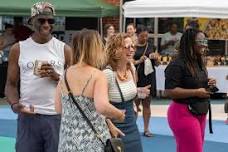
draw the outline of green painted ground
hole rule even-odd
[[[0,137],[0,146],[1,152],[15,152],[15,147],[14,149],[15,145],[15,138],[4,137]]]

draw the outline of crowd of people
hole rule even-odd
[[[149,124],[151,116],[150,102],[156,95],[156,66],[159,66],[159,54],[156,48],[148,39],[148,31],[143,25],[137,28],[132,24],[127,25],[127,33],[116,33],[113,25],[107,24],[104,39],[95,30],[83,29],[74,35],[72,48],[51,35],[54,24],[55,9],[53,5],[47,2],[38,2],[32,6],[29,22],[32,26],[34,32],[26,40],[17,42],[11,47],[8,60],[8,71],[5,94],[13,112],[18,113],[17,127],[16,152],[68,152],[72,151],[85,152],[95,151],[100,152],[104,151],[106,141],[112,137],[120,137],[124,145],[124,152],[142,152],[143,150],[139,131],[136,123],[137,113],[141,111],[141,103],[144,123],[144,130],[143,135],[147,137],[153,137]],[[165,82],[166,94],[173,100],[168,111],[168,121],[176,140],[177,152],[202,152],[203,148],[206,119],[206,114],[210,107],[209,97],[211,93],[208,87],[216,85],[216,80],[208,77],[206,68],[203,61],[205,50],[207,46],[205,34],[194,28],[187,29],[183,34],[177,33],[176,24],[172,24],[162,43],[164,50],[164,54],[177,54],[176,58],[169,64],[165,71]],[[20,90],[18,93],[18,86],[20,80]]]

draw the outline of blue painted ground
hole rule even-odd
[[[143,144],[144,152],[175,152],[175,140],[172,135],[172,133],[168,126],[166,118],[162,117],[153,117],[151,120],[150,127],[151,125],[151,130],[155,135],[155,137],[149,138],[143,137],[142,135],[142,142]],[[13,113],[11,111],[8,106],[1,106],[0,111],[0,152],[14,152],[14,147],[16,132],[16,118],[17,116]],[[228,150],[228,125],[224,125],[224,122],[220,121],[213,121],[213,124],[214,134],[209,134],[208,128],[207,130],[206,128],[205,147],[205,152],[227,152]],[[143,132],[143,124],[142,117],[139,117],[137,122],[140,132]]]
[[[156,135],[154,136],[156,137],[148,138],[142,136],[142,142],[143,144],[144,152],[175,152],[175,140],[170,129],[169,128],[167,121],[167,119],[163,117],[152,117],[151,120],[150,125],[151,131]],[[213,126],[214,134],[209,134],[209,131],[207,127],[206,131],[204,151],[205,152],[228,152],[228,125],[225,125],[223,121],[213,121]],[[137,122],[140,132],[143,132],[143,121],[142,117],[139,117]]]

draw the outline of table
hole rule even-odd
[[[213,67],[207,67],[208,72],[208,76],[211,77],[215,78],[217,82],[217,87],[219,88],[219,92],[224,93],[228,93],[228,79],[227,81],[228,73],[228,66],[217,66]],[[164,71],[166,67],[166,65],[161,65],[157,67],[156,68],[156,80],[157,90],[164,90],[165,84],[165,80]]]

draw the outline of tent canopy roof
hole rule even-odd
[[[56,15],[59,16],[83,17],[98,17],[113,16],[117,16],[119,12],[118,7],[105,3],[103,0],[45,0],[53,4],[56,10]],[[0,5],[0,15],[26,16],[30,14],[30,9],[33,4],[42,0],[1,0]]]
[[[153,17],[195,17],[216,18],[228,18],[228,1],[226,0],[135,0],[137,1],[126,2],[123,6],[124,12],[124,16],[127,17],[132,18]]]

